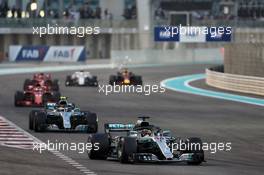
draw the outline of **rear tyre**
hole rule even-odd
[[[20,102],[24,100],[24,96],[23,92],[17,91],[15,94],[14,101],[14,105],[17,107],[21,106],[19,102]]]
[[[134,76],[133,79],[133,85],[142,85],[143,84],[142,81],[142,77],[140,76]]]
[[[141,76],[137,76],[137,85],[142,85],[143,84],[142,77]]]
[[[36,132],[43,132],[45,131],[47,127],[46,120],[46,114],[42,112],[39,112],[39,114],[38,112],[36,116],[35,114],[33,127],[35,131]]]
[[[92,80],[96,82],[97,82],[97,76],[92,76]]]
[[[34,129],[34,118],[37,114],[38,111],[36,110],[32,110],[29,115],[29,129],[32,130]]]
[[[45,93],[44,95],[43,93],[42,100],[44,106],[47,102],[52,101],[53,101],[53,96],[49,93]]]
[[[109,84],[113,86],[117,79],[118,78],[114,75],[111,75],[109,79]]]
[[[52,90],[55,91],[59,91],[59,82],[56,78],[52,83]]]
[[[24,82],[23,88],[25,89],[23,90],[26,90],[28,86],[32,84],[31,80],[30,79],[26,79]]]
[[[72,86],[72,83],[71,76],[69,75],[66,77],[65,86]]]
[[[45,86],[47,86],[51,87],[52,85],[52,81],[50,80],[46,80],[44,83]]]
[[[88,138],[87,142],[92,144],[92,149],[87,151],[88,157],[91,159],[99,159],[103,160],[107,159],[108,151],[109,153],[110,144],[109,140],[108,135],[104,133],[102,134],[96,133],[98,134],[93,134],[88,136]]]
[[[58,102],[59,101],[61,96],[60,92],[54,92],[52,99],[54,102]]]
[[[98,85],[98,83],[97,76],[93,76],[92,79],[93,85],[97,87]]]
[[[86,86],[93,86],[97,87],[98,85],[97,76],[92,76],[91,78],[89,77],[86,78],[85,82]]]
[[[133,155],[133,154],[137,153],[137,143],[136,138],[128,137],[124,137],[120,142],[118,145],[118,158],[121,163],[133,163],[134,160]]]
[[[87,133],[96,133],[98,129],[98,124],[97,117],[96,113],[86,113],[86,119],[88,127],[87,128]]]

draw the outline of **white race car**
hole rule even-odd
[[[65,86],[93,86],[97,87],[98,85],[97,77],[92,75],[90,72],[84,71],[78,71],[76,72],[75,72],[71,75],[69,75],[66,77]]]

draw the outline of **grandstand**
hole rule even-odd
[[[195,48],[199,47],[206,48],[218,48],[223,45],[220,43],[181,43],[180,45],[168,43],[157,43],[153,42],[153,27],[159,25],[176,25],[180,24],[184,25],[201,26],[233,26],[233,42],[262,42],[264,21],[264,2],[260,0],[158,0],[114,0],[110,1],[102,0],[23,0],[0,0],[0,42],[4,44],[0,45],[1,60],[8,59],[9,45],[84,45],[87,53],[87,58],[111,58],[111,51],[122,50],[160,49]],[[82,37],[59,35],[50,36],[46,35],[40,39],[39,36],[32,35],[32,27],[37,26],[47,26],[48,24],[52,25],[69,26],[97,26],[101,28],[101,33],[97,36],[88,36]],[[255,30],[248,30],[253,28]]]

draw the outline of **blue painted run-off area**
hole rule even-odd
[[[205,74],[195,74],[193,75],[189,75],[172,78],[167,79],[162,81],[161,84],[168,89],[175,91],[193,94],[210,97],[216,98],[233,101],[239,102],[256,105],[263,106],[264,106],[264,99],[258,98],[249,97],[245,96],[237,95],[229,93],[220,92],[209,90],[199,88],[189,85],[189,83],[198,80],[203,79],[205,78]]]

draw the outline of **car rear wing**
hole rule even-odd
[[[134,124],[130,124],[114,123],[106,123],[104,126],[105,132],[107,133],[112,132],[116,132],[129,131],[133,130],[135,126]]]

